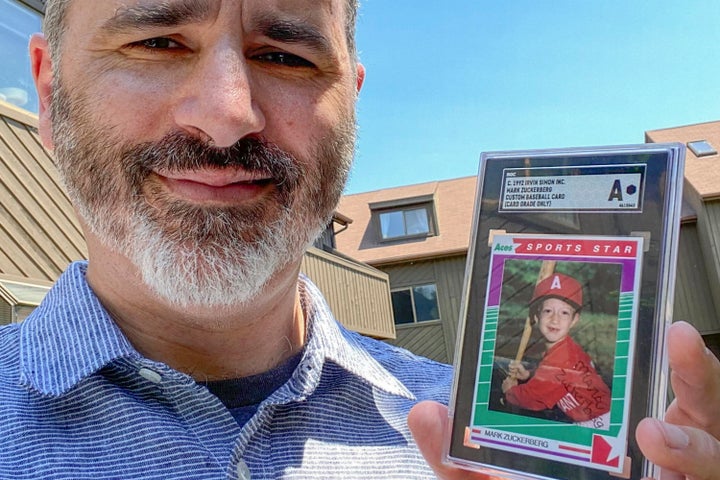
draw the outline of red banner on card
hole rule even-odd
[[[516,254],[557,254],[573,256],[626,257],[635,258],[637,251],[638,243],[634,241],[628,241],[613,239],[604,240],[602,239],[567,239],[527,238],[519,238],[517,237],[513,239]]]

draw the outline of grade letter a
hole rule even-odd
[[[618,178],[617,180],[615,180],[609,196],[608,201],[616,200],[619,201],[623,201],[622,190],[621,182]]]

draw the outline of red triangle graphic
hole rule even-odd
[[[612,446],[600,435],[594,435],[593,437],[591,459],[592,463],[610,466],[614,467],[618,467],[620,458],[618,455],[612,459],[608,458],[612,450]]]

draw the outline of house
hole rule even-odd
[[[703,335],[708,346],[718,355],[720,351],[720,167],[720,120],[704,123],[647,131],[644,137],[647,143],[678,142],[687,145],[683,202],[683,214],[680,238],[674,318],[688,321],[694,324]]]
[[[389,277],[396,327],[396,339],[392,342],[416,353],[441,361],[453,362],[466,262],[472,225],[474,200],[477,178],[473,176],[348,195],[341,200],[339,211],[353,219],[353,223],[337,237],[338,250],[387,273]],[[703,124],[646,132],[646,142],[682,142],[688,146],[673,318],[690,321],[698,328],[711,348],[720,353],[720,301],[714,300],[720,298],[720,168],[712,162],[720,162],[720,121]]]
[[[389,274],[396,334],[394,343],[415,352],[442,362],[452,362],[455,347],[457,319],[459,315],[472,220],[476,183],[476,176],[449,180],[425,183],[344,196],[337,210],[353,220],[352,224],[336,238],[338,250]]]
[[[30,34],[40,30],[44,2],[25,0],[5,0],[0,21],[0,57],[4,60],[0,75],[0,324],[22,321],[38,305],[53,283],[70,262],[87,258],[87,250],[84,237],[72,206],[62,188],[50,153],[43,148],[38,135],[37,103],[27,57],[27,40]],[[307,250],[302,263],[302,269],[324,294],[335,316],[348,328],[376,338],[391,339],[395,336],[387,274],[335,251],[335,231],[346,227],[352,220],[337,213],[315,245]]]

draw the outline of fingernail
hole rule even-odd
[[[675,449],[683,449],[689,445],[689,438],[687,434],[680,428],[674,425],[669,424],[665,423],[660,423],[668,447]]]

